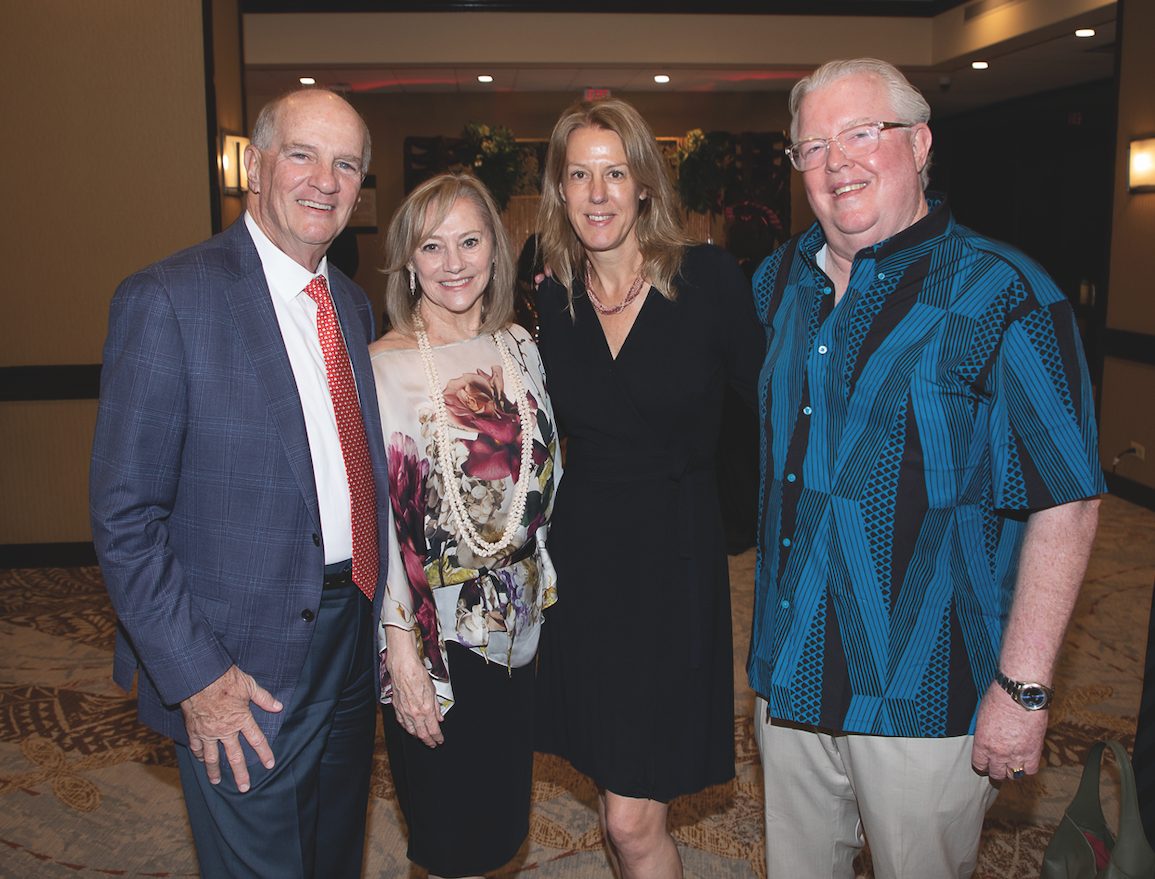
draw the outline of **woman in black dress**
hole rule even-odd
[[[539,292],[540,344],[559,428],[567,438],[566,475],[557,492],[550,540],[562,600],[543,628],[538,670],[537,748],[565,758],[599,785],[599,815],[609,859],[620,878],[682,876],[680,858],[665,823],[670,799],[734,777],[732,647],[727,565],[713,464],[726,382],[751,401],[766,345],[748,283],[733,258],[717,247],[693,244],[683,233],[680,207],[652,132],[633,107],[618,99],[576,103],[558,121],[549,144],[538,229],[552,277]]]

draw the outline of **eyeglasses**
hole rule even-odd
[[[874,122],[854,126],[842,131],[833,138],[810,138],[794,144],[785,149],[794,168],[802,172],[814,169],[825,163],[827,154],[831,144],[836,142],[847,158],[860,158],[875,152],[879,146],[880,132],[897,128],[912,128],[914,124],[893,122]]]

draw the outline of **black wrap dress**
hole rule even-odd
[[[651,288],[615,360],[580,280],[574,290],[575,319],[570,317],[564,288],[548,280],[539,293],[540,347],[559,430],[567,439],[565,475],[558,487],[549,541],[558,576],[558,600],[543,626],[539,653],[536,749],[559,755],[613,794],[666,801],[734,777],[733,658],[728,570],[713,466],[726,382],[752,402],[765,350],[765,334],[755,315],[750,286],[734,259],[718,247],[702,245],[687,249],[673,303]]]

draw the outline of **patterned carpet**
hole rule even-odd
[[[186,877],[198,875],[171,746],[135,722],[135,705],[110,680],[114,622],[97,568],[0,570],[0,866],[2,879],[54,879],[58,877]],[[1086,583],[1056,681],[1059,694],[1050,718],[1045,768],[1038,776],[1005,788],[987,820],[977,874],[982,879],[1036,876],[1044,845],[1076,787],[1090,743],[1109,734],[1130,748],[1134,741],[1155,562],[1155,513],[1107,497]],[[753,702],[743,672],[752,602],[753,552],[731,559],[735,633],[737,781],[673,802],[670,822],[690,879],[741,879],[764,877],[761,772],[749,722]],[[519,874],[545,879],[611,876],[601,849],[593,784],[557,758],[537,754],[530,840],[503,876]],[[379,742],[374,769],[365,876],[419,879],[425,874],[406,862],[403,828],[396,805],[383,744]],[[858,862],[863,877],[871,876],[868,852]]]

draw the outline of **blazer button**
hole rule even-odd
[[[321,544],[321,540],[319,534],[313,532],[312,538],[315,545],[319,547]]]
[[[307,623],[314,621],[314,612],[309,609],[306,609],[301,612],[301,619]]]

